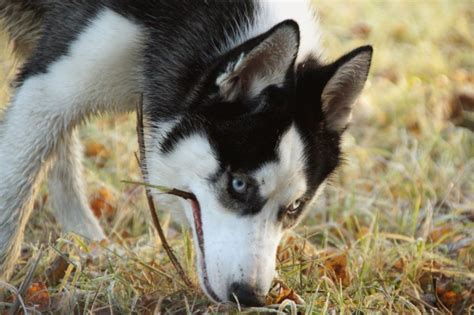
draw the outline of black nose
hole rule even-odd
[[[263,306],[265,303],[265,296],[257,294],[256,289],[245,283],[240,283],[234,282],[230,287],[229,300],[234,301],[239,304],[245,306]]]

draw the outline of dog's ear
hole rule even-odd
[[[252,98],[258,95],[267,87],[273,85],[280,85],[284,84],[286,76],[293,68],[299,45],[299,29],[297,23],[291,20],[287,20],[277,25],[267,32],[243,44],[228,54],[218,75],[215,82],[218,87],[220,96],[227,101],[233,101],[239,98]]]
[[[340,132],[346,128],[351,118],[352,106],[361,92],[367,79],[372,57],[373,49],[371,46],[364,46],[356,49],[345,55],[332,64],[327,67],[331,69],[327,78],[328,80],[322,91],[321,98],[321,104],[324,115],[326,121],[326,125],[329,130]]]

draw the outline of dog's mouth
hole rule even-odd
[[[199,263],[201,268],[203,285],[209,296],[218,303],[221,302],[217,295],[212,288],[209,280],[205,258],[204,236],[203,231],[201,211],[200,205],[197,199],[194,194],[194,198],[190,198],[192,207],[194,223],[199,250],[201,254],[198,264]]]

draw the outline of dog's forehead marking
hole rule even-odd
[[[307,186],[305,172],[305,157],[304,144],[301,136],[293,124],[282,137],[278,149],[278,160],[273,162],[266,163],[253,174],[259,185],[261,194],[264,198],[273,200],[284,204],[290,202],[294,199],[298,198],[305,193]]]

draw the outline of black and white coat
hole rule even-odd
[[[245,305],[260,305],[274,276],[276,248],[284,231],[295,225],[323,187],[326,179],[340,163],[340,137],[349,122],[352,104],[363,88],[370,66],[372,47],[360,47],[327,65],[321,57],[320,36],[316,15],[308,2],[251,0],[231,1],[206,0],[194,1],[103,0],[39,1],[16,0],[8,4],[0,0],[0,11],[12,34],[23,34],[20,29],[40,25],[36,46],[16,81],[16,92],[0,126],[0,278],[9,276],[21,246],[23,232],[32,208],[31,203],[43,173],[49,169],[51,207],[65,231],[73,231],[91,239],[103,239],[105,235],[87,205],[81,176],[80,147],[75,130],[86,118],[99,113],[132,111],[140,94],[144,97],[148,177],[149,183],[191,191],[196,195],[198,203],[178,201],[194,233],[200,279],[203,289],[211,299],[221,302],[237,299]],[[22,15],[21,10],[35,12],[24,24],[13,22],[8,12]],[[155,194],[155,202],[169,202],[168,198]]]

